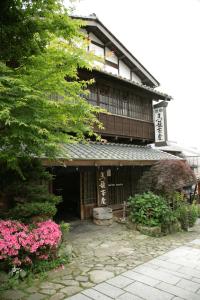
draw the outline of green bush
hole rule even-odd
[[[188,219],[189,227],[193,227],[198,217],[198,209],[196,205],[194,204],[190,205],[188,207]]]
[[[187,205],[182,205],[182,206],[178,208],[176,212],[177,218],[179,221],[181,225],[181,228],[184,230],[188,230],[189,226],[188,216],[188,212]]]
[[[55,215],[57,211],[56,206],[60,201],[60,198],[56,196],[54,197],[52,194],[52,198],[50,195],[49,199],[49,203],[48,201],[42,202],[24,202],[23,204],[19,203],[12,209],[10,209],[9,214],[13,218],[28,222],[28,220],[29,222],[32,218],[41,216],[41,220],[48,219],[52,219],[54,215]]]
[[[184,230],[188,230],[188,228],[194,226],[195,223],[198,217],[198,209],[197,205],[193,204],[191,205],[187,204],[179,207],[176,212],[177,217],[181,224],[182,229]]]
[[[62,234],[62,243],[64,241],[66,236],[70,229],[70,224],[63,221],[59,224],[60,226],[60,227]]]
[[[60,226],[60,228],[62,232],[62,236],[63,235],[69,232],[70,228],[70,224],[63,221],[59,224]]]
[[[196,204],[197,208],[198,216],[199,219],[200,217],[200,204]]]
[[[2,180],[0,180],[0,190],[8,199],[8,210],[3,213],[3,216],[5,219],[10,218],[20,220],[28,224],[31,220],[38,221],[48,219],[52,219],[55,214],[56,214],[57,210],[56,206],[63,199],[59,196],[56,196],[49,192],[49,182],[53,181],[53,176],[42,166],[41,161],[36,159],[32,159],[31,161],[22,160],[20,167],[23,172],[23,176],[19,175],[18,173],[13,170],[7,170],[5,166],[4,167],[0,165],[0,177],[2,177]]]
[[[177,209],[181,206],[185,204],[186,204],[186,199],[184,198],[184,194],[176,191],[177,192],[174,192],[169,195],[167,195],[169,199],[170,197],[171,201],[169,201],[170,205],[172,209],[172,210],[176,210]]]
[[[165,200],[161,196],[157,196],[151,192],[140,194],[133,196],[128,199],[130,207],[130,217],[132,221],[132,222],[152,227],[155,226],[160,226],[163,224],[167,225],[173,223],[176,219],[171,209],[167,205]]]

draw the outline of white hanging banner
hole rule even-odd
[[[165,125],[166,123],[164,117],[165,119],[164,112],[164,108],[162,107],[158,108],[155,108],[154,110],[154,114],[155,132],[155,142],[157,143],[161,142],[165,142],[166,141],[165,130],[166,130]]]

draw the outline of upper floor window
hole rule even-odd
[[[143,97],[134,94],[128,91],[124,91],[120,89],[107,86],[102,86],[99,90],[99,96],[100,106],[104,108],[108,111],[113,114],[130,117],[131,118],[138,119],[146,121],[153,121],[152,105],[151,101]]]
[[[95,86],[91,87],[90,88],[90,92],[88,96],[87,95],[88,102],[94,105],[95,107],[97,104],[97,90]]]
[[[116,55],[115,51],[114,51],[106,46],[97,36],[90,32],[89,34],[86,34],[90,42],[88,49],[89,51],[93,52],[96,56],[100,57],[100,62],[98,59],[94,62],[95,66],[96,66],[105,71],[109,73],[111,73],[118,76],[118,75],[126,79],[138,82],[138,83],[142,83],[141,79],[134,73],[130,66],[129,66],[121,59]]]
[[[89,50],[92,52],[96,55],[100,57],[104,58],[104,47],[102,47],[92,42],[91,42],[89,46]]]

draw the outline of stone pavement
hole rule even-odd
[[[159,257],[157,263],[164,264],[164,260],[159,258],[166,253],[180,247],[190,249],[192,254],[199,246],[194,244],[190,244],[191,241],[200,238],[200,224],[195,226],[188,232],[179,232],[158,238],[143,235],[132,229],[128,229],[124,224],[114,223],[110,226],[97,226],[88,221],[80,222],[81,221],[72,223],[72,228],[67,238],[67,243],[64,250],[67,252],[72,244],[74,251],[72,261],[64,267],[59,269],[50,271],[46,279],[36,279],[29,284],[24,282],[13,289],[0,294],[0,299],[7,300],[64,300],[78,293],[91,288],[97,293],[98,286],[102,283],[130,270],[141,275],[137,278],[148,274],[146,269],[145,274],[139,273],[137,268],[153,259],[151,265],[150,271],[163,267],[163,265],[157,267],[155,258]],[[135,289],[141,287],[146,282],[135,282]],[[160,280],[162,289],[171,283]],[[153,282],[160,279],[152,277],[150,287],[154,290]],[[127,278],[125,282],[136,279],[121,275]],[[195,281],[200,280],[199,276],[195,275]],[[192,267],[191,261],[195,256],[191,255],[190,268]],[[103,283],[110,287],[110,282]],[[104,295],[102,299],[110,299]],[[197,264],[194,269],[197,274]],[[81,294],[82,298],[87,295]],[[178,284],[176,288],[181,288]],[[188,280],[187,276],[183,279]],[[94,298],[86,296],[90,299]]]
[[[103,282],[93,287],[71,297],[64,298],[70,300],[89,300],[93,299],[104,300],[110,299],[127,300],[179,300],[183,299],[188,300],[200,300],[200,239],[196,239],[191,242],[156,258],[150,261],[110,279]]]

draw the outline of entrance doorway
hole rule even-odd
[[[70,167],[65,168],[63,167],[56,167],[53,172],[54,176],[53,185],[53,192],[54,194],[62,197],[62,201],[57,207],[58,211],[55,217],[56,221],[71,221],[80,218],[80,173],[76,168]]]

